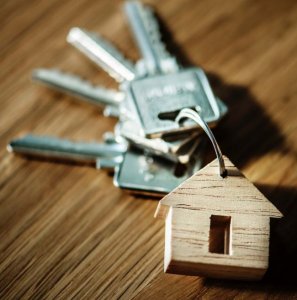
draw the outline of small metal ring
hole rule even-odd
[[[227,171],[225,167],[223,156],[218,144],[212,132],[207,123],[203,120],[199,114],[199,113],[192,109],[186,108],[185,108],[180,111],[175,120],[179,124],[181,120],[185,118],[188,118],[192,120],[198,124],[203,129],[210,139],[215,151],[217,158],[219,162],[219,174],[222,178],[227,176]]]

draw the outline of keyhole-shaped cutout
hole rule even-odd
[[[231,217],[229,216],[211,215],[210,220],[209,243],[209,252],[214,253],[222,254],[231,255]]]

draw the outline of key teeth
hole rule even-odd
[[[39,81],[41,78],[41,80],[54,79],[59,79],[66,81],[71,81],[71,83],[80,84],[94,88],[95,88],[95,85],[89,81],[77,75],[67,72],[62,71],[58,69],[34,69],[32,73],[32,79]]]
[[[159,57],[162,58],[167,58],[171,56],[167,50],[165,45],[162,40],[160,29],[156,16],[154,12],[149,6],[145,6],[142,10],[143,18],[147,31],[150,35],[151,41],[154,45],[154,46],[157,51]]]
[[[164,73],[171,73],[179,69],[179,66],[173,56],[167,51],[166,46],[163,42],[160,31],[160,27],[157,19],[152,8],[146,5],[141,4],[140,2],[133,1],[125,4],[125,10],[130,22],[133,33],[136,39],[138,45],[143,55],[146,56],[142,64],[145,68],[139,67],[139,63],[136,67],[136,70],[140,76],[145,73],[150,74],[154,74],[160,71]],[[145,31],[144,35],[146,40],[150,47],[146,46],[141,46],[144,40],[139,36],[141,31]],[[170,66],[166,61],[171,60]],[[141,24],[136,25],[140,22]]]
[[[50,87],[73,95],[79,97],[83,97],[84,94],[87,99],[87,95],[101,99],[97,101],[96,105],[113,105],[119,105],[120,102],[123,101],[124,95],[123,93],[112,89],[107,89],[99,85],[95,85],[87,80],[73,74],[55,69],[35,69],[32,73],[32,81],[39,82]],[[114,99],[108,101],[107,99]],[[105,99],[105,102],[102,100]]]

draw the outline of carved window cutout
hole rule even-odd
[[[222,254],[231,255],[231,217],[229,216],[211,215],[210,220],[209,244],[209,252],[214,253]]]

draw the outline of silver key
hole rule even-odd
[[[12,140],[7,147],[8,151],[11,152],[34,156],[41,157],[83,162],[93,162],[96,163],[97,158],[112,158],[117,157],[125,153],[127,149],[127,145],[117,144],[104,144],[89,142],[76,142],[68,140],[45,136],[26,135],[26,136]]]
[[[174,141],[167,141],[163,139],[157,138],[153,139],[149,139],[141,136],[133,123],[127,121],[118,123],[115,127],[115,135],[123,137],[134,146],[147,152],[164,158],[169,160],[173,162],[179,162],[183,164],[188,163],[194,150],[197,146],[200,140],[198,138],[199,133],[195,133],[187,134],[186,136],[176,137]]]
[[[136,80],[132,80],[136,74],[125,80],[131,80],[129,85],[127,82],[122,87],[127,94],[126,100],[121,105],[121,111],[128,111],[133,122],[142,129],[141,135],[148,137],[159,137],[167,133],[173,133],[183,130],[188,130],[194,124],[188,121],[189,126],[182,129],[172,120],[166,119],[166,114],[170,108],[177,113],[181,109],[186,107],[199,108],[201,113],[206,121],[210,123],[216,123],[221,116],[219,108],[210,88],[208,82],[201,69],[182,71],[170,74]],[[110,66],[110,61],[122,57],[118,52],[114,53],[113,48],[104,41],[99,39],[100,43],[97,43],[93,35],[74,27],[69,33],[68,39],[87,53],[100,52],[103,48],[105,55],[99,55],[99,60],[101,64],[107,61],[107,65]],[[109,116],[119,116],[120,112],[117,107],[109,106],[104,113]],[[134,5],[133,2],[128,4]],[[97,48],[95,52],[93,48]]]
[[[222,111],[219,106],[214,95],[203,70],[199,68],[193,68],[181,69],[176,62],[174,69],[169,72],[162,67],[162,63],[170,58],[171,60],[176,61],[167,52],[164,45],[161,40],[157,20],[155,19],[151,10],[139,2],[134,1],[127,3],[125,7],[132,29],[149,71],[149,76],[137,79],[127,84],[127,90],[126,105],[131,113],[131,120],[142,128],[142,135],[151,138],[160,137],[165,134],[174,134],[179,131],[184,130],[196,129],[197,127],[192,121],[188,121],[182,129],[174,122],[174,118],[179,111],[183,108],[194,108],[198,110],[205,121],[211,125],[217,123],[222,116]]]
[[[33,71],[32,79],[36,81],[60,91],[68,93],[93,104],[98,105],[107,104],[111,105],[104,110],[104,114],[112,109],[116,111],[112,116],[119,116],[118,108],[118,104],[123,101],[124,93],[114,91],[105,89],[99,87],[95,87],[88,82],[79,78],[79,77],[56,70],[44,69],[37,69]],[[195,138],[197,134],[192,137],[186,137],[188,138],[169,143],[159,139],[147,139],[139,135],[134,125],[128,126],[128,122],[124,122],[119,126],[122,130],[118,130],[118,135],[121,135],[138,147],[156,155],[161,156],[175,162],[187,163],[190,160],[191,148],[188,152],[178,153],[178,149]],[[196,140],[192,146],[195,147]]]
[[[158,22],[155,17],[153,11],[147,6],[142,5],[139,1],[129,1],[125,3],[125,11],[127,15],[129,23],[143,58],[140,62],[140,65],[144,64],[144,66],[139,68],[139,70],[145,69],[148,75],[149,74],[174,72],[178,70],[178,65],[176,59],[167,52],[165,44],[164,44],[161,39]]]
[[[129,81],[135,79],[135,72],[133,64],[129,60],[125,59],[121,53],[113,46],[108,42],[99,36],[82,29],[78,28],[72,28],[69,33],[67,37],[67,41],[78,49],[99,66],[105,70],[111,76],[120,82],[127,80]]]
[[[122,189],[126,189],[134,193],[148,195],[160,196],[160,194],[169,193],[180,184],[195,173],[202,167],[203,157],[201,150],[198,151],[189,164],[185,165],[176,164],[156,157],[146,155],[140,152],[128,150],[123,157],[123,162],[115,168],[114,180],[114,184]]]
[[[122,132],[120,137],[105,136],[106,143],[94,143],[76,142],[48,137],[28,136],[12,141],[7,148],[11,151],[25,154],[87,162],[95,162],[98,168],[116,169],[114,182],[122,188],[129,189],[142,193],[156,194],[169,192],[201,167],[201,152],[195,150],[200,142],[197,138],[191,140],[190,133],[187,138],[177,140],[176,133],[193,128],[193,124],[187,122],[187,128],[180,130],[174,121],[175,117],[179,110],[185,107],[195,107],[209,123],[215,123],[222,115],[226,107],[214,97],[202,69],[192,69],[182,70],[178,65],[175,58],[170,56],[161,40],[158,24],[150,9],[139,4],[129,2],[127,10],[134,33],[144,57],[137,68],[110,44],[100,37],[78,28],[73,28],[68,35],[68,41],[120,82],[122,92],[100,90],[77,77],[59,72],[47,70],[38,70],[34,75],[35,79],[45,84],[73,95],[78,96],[95,104],[99,102],[106,106],[104,113],[119,116],[123,125],[126,121],[132,123],[132,127],[126,134]],[[127,150],[129,144],[138,145],[143,151],[137,151],[132,146]],[[175,141],[165,140],[168,134],[174,134]],[[160,139],[150,140],[145,137],[163,137],[164,141]],[[181,166],[180,162],[187,163]],[[136,25],[142,24],[138,29]],[[188,145],[192,147],[183,148]]]
[[[218,103],[210,87],[207,79],[203,71],[199,68],[182,70],[177,73],[162,75],[151,76],[130,82],[127,88],[127,94],[125,100],[124,106],[130,113],[129,117],[136,125],[142,129],[141,135],[151,138],[161,137],[165,134],[175,134],[183,130],[196,130],[200,128],[190,121],[185,124],[185,127],[181,128],[174,121],[175,117],[182,108],[196,108],[207,122],[211,125],[216,124],[222,117]]]
[[[96,106],[106,106],[106,105],[118,108],[119,104],[123,101],[124,97],[124,93],[109,89],[98,86],[93,85],[89,82],[80,78],[80,77],[71,74],[60,72],[62,71],[51,69],[37,69],[33,71],[32,76],[33,81],[37,82],[59,91],[64,92]]]

